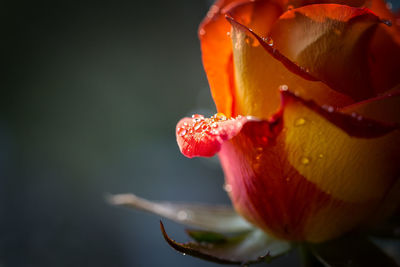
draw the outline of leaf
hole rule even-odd
[[[193,230],[190,229],[186,230],[186,232],[189,236],[197,242],[202,243],[200,242],[213,243],[213,244],[220,243],[224,243],[228,240],[226,236],[222,234],[214,232],[205,231],[199,230]]]
[[[235,212],[233,208],[226,206],[218,206],[199,204],[190,204],[166,202],[156,202],[147,200],[139,197],[133,194],[108,195],[108,201],[112,204],[135,208],[150,212],[164,217],[188,226],[197,227],[201,228],[205,230],[226,233],[230,233],[247,231],[253,229],[253,226],[246,221]]]
[[[260,230],[255,230],[229,237],[213,233],[207,233],[204,231],[198,231],[190,230],[189,233],[196,241],[185,243],[179,243],[170,238],[167,234],[161,220],[160,223],[160,227],[163,235],[168,244],[176,250],[184,254],[186,254],[206,260],[222,264],[227,264],[246,265],[265,261],[269,261],[274,257],[278,256],[286,252],[290,249],[290,243],[283,241],[274,239]],[[216,239],[213,237],[219,237]]]
[[[386,266],[384,267],[398,266],[394,260],[380,250],[379,248],[366,238],[354,236],[347,237],[320,244],[309,244],[312,253],[326,266],[331,267],[339,267],[343,266],[350,267],[377,266]]]

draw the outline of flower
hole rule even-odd
[[[399,208],[400,198],[400,77],[398,70],[400,59],[400,31],[399,20],[381,0],[319,1],[256,0],[250,1],[220,0],[213,5],[199,28],[203,62],[218,113],[209,119],[199,115],[182,119],[176,127],[177,141],[182,153],[188,157],[202,156],[209,157],[218,153],[225,174],[226,188],[237,212],[250,222],[271,235],[284,240],[318,242],[330,240],[354,229],[387,218]]]

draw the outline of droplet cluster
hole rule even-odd
[[[184,137],[187,135],[200,134],[201,136],[210,135],[220,135],[220,127],[219,123],[224,121],[233,120],[241,118],[241,116],[234,118],[227,118],[225,114],[221,113],[217,113],[210,117],[211,118],[206,118],[202,115],[196,114],[192,115],[192,120],[185,122],[181,126],[177,128],[176,132],[177,136]]]

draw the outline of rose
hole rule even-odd
[[[320,242],[334,238],[358,227],[387,218],[398,209],[400,201],[400,131],[400,76],[397,71],[400,60],[400,33],[396,18],[381,0],[365,1],[360,0],[348,1],[233,1],[219,1],[211,7],[199,30],[204,65],[218,113],[209,119],[199,115],[182,119],[177,126],[177,140],[182,153],[187,156],[212,156],[218,152],[226,180],[226,188],[237,212],[255,225],[272,235],[286,240]]]

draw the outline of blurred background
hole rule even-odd
[[[218,266],[191,257],[178,254],[165,243],[160,233],[158,216],[108,205],[104,197],[106,193],[124,193],[131,192],[152,200],[163,200],[214,203],[230,203],[223,189],[223,175],[216,159],[187,159],[180,154],[175,141],[175,125],[180,118],[194,113],[213,114],[215,110],[202,67],[197,32],[198,24],[205,15],[212,0],[139,1],[132,1],[117,5],[64,5],[40,7],[35,2],[2,4],[1,15],[4,19],[2,49],[5,74],[1,81],[0,111],[0,266],[121,266]],[[175,240],[186,241],[183,227],[165,219],[166,229]],[[292,254],[277,261],[273,266],[295,266],[296,255]]]

